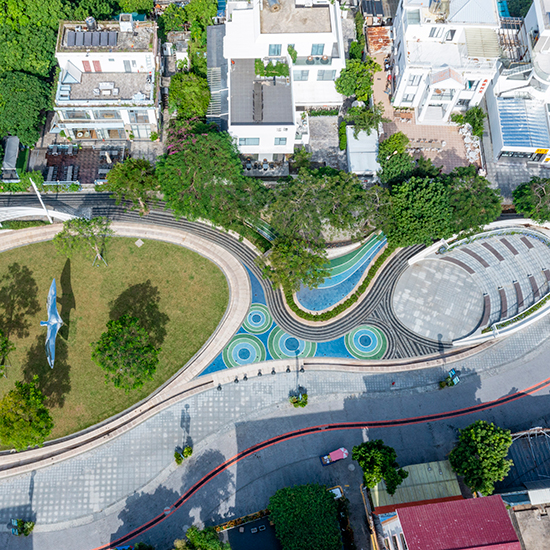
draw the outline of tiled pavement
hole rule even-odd
[[[389,392],[402,391],[408,394],[433,390],[451,364],[442,367],[404,373],[373,374],[320,371],[293,372],[251,377],[245,382],[225,384],[221,391],[212,389],[177,403],[117,438],[85,454],[27,474],[0,481],[0,525],[5,525],[13,515],[36,518],[37,531],[55,530],[89,522],[122,508],[126,498],[149,485],[156,487],[174,471],[173,454],[176,447],[193,443],[196,455],[206,450],[211,439],[230,433],[234,424],[256,420],[288,399],[289,393],[299,385],[307,387],[313,405],[327,403],[336,398],[388,398]],[[537,324],[454,366],[466,382],[468,376],[486,378],[506,372],[506,363],[524,357],[547,340],[550,330],[550,321],[544,319]],[[502,393],[507,393],[510,388],[503,388]]]

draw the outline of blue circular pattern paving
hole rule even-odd
[[[250,333],[255,334],[263,334],[271,328],[273,321],[268,309],[265,305],[258,303],[253,303],[243,324],[243,328]]]
[[[223,351],[223,358],[224,362],[227,367],[235,367],[266,360],[266,350],[264,344],[255,336],[248,334],[237,334],[230,342]]]
[[[381,330],[376,327],[369,325],[363,325],[346,334],[345,339],[345,344],[348,351],[352,356],[358,359],[380,359],[386,351],[388,346],[387,338]]]
[[[300,357],[311,357],[315,355],[317,348],[317,343],[306,341],[295,337],[288,334],[278,327],[275,327],[268,337],[268,348],[270,353],[274,359],[280,359]]]

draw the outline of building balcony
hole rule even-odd
[[[312,65],[332,65],[332,57],[326,56],[308,56],[306,57],[298,57],[294,64],[295,66]]]

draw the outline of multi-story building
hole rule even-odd
[[[393,105],[397,107],[407,107],[415,109],[417,124],[447,124],[452,110],[465,110],[479,104],[496,72],[502,52],[500,36],[501,23],[497,0],[402,0],[394,21],[394,43],[392,55],[393,65],[391,76]]]
[[[513,38],[518,55],[508,63],[504,64],[499,74],[494,78],[487,95],[487,105],[494,158],[520,158],[550,166],[550,137],[548,116],[550,108],[550,0],[534,0],[524,21],[518,20]]]
[[[57,132],[63,131],[67,137],[77,141],[102,140],[150,139],[151,133],[159,131],[160,98],[158,72],[159,66],[157,28],[156,23],[147,21],[139,22],[133,20],[131,14],[122,14],[119,21],[97,22],[90,17],[86,22],[60,22],[56,53],[60,69],[55,98],[55,114],[53,127]]]
[[[214,119],[222,120],[230,134],[234,136],[242,153],[252,158],[279,160],[294,151],[295,145],[307,144],[309,135],[307,117],[304,111],[308,107],[340,106],[344,98],[335,90],[334,81],[345,66],[345,57],[341,18],[342,14],[338,1],[318,0],[313,2],[305,0],[229,0],[226,10],[226,22],[223,30],[216,27],[209,34],[208,54],[209,80],[213,97],[209,116]],[[262,67],[274,67],[277,75],[265,76]]]

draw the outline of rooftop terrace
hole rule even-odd
[[[154,39],[156,35],[157,26],[154,22],[146,21],[134,22],[130,32],[121,32],[121,25],[118,21],[97,22],[95,31],[87,31],[86,22],[60,21],[56,52],[87,51],[123,52],[128,51],[149,51],[153,49]]]
[[[152,76],[145,73],[80,73],[80,82],[63,84],[63,74],[62,72],[57,98],[58,102],[86,101],[95,100],[102,103],[134,102],[136,103],[149,102],[153,100],[153,90],[154,86]]]
[[[295,6],[295,0],[278,0],[280,7],[279,11],[271,11],[267,0],[264,0],[263,9],[260,13],[261,27],[261,34],[268,34],[301,33],[331,33],[331,27],[329,6],[316,6],[305,8]]]

